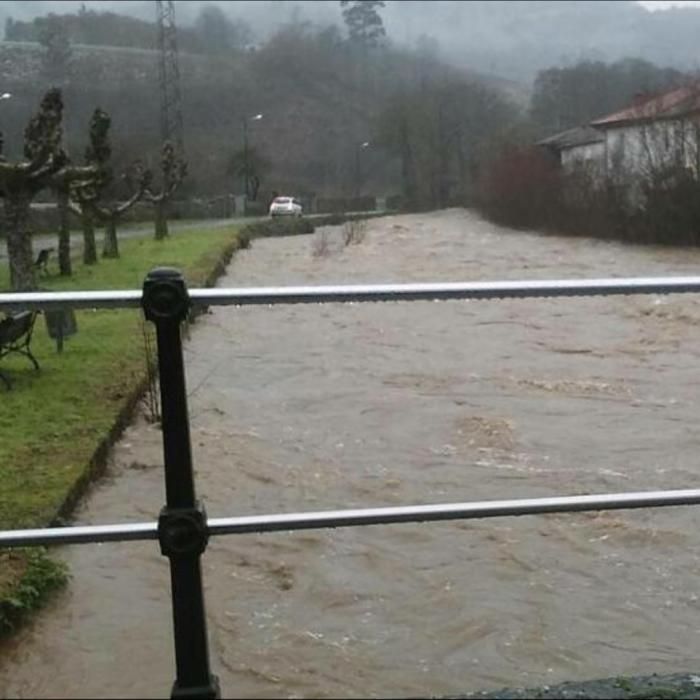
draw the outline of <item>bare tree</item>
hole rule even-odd
[[[94,226],[95,220],[105,225],[105,232],[102,256],[106,258],[119,258],[117,227],[120,220],[135,204],[143,198],[151,180],[151,173],[138,162],[132,165],[120,178],[129,190],[128,198],[121,202],[113,200],[101,204],[104,187],[100,186],[76,187],[74,191],[74,195],[78,203],[78,210],[81,216],[88,215],[90,224]]]
[[[113,173],[109,162],[111,155],[111,148],[108,137],[108,131],[111,123],[108,115],[100,110],[96,110],[91,121],[91,141],[86,153],[86,162],[95,168],[100,175],[89,182],[75,182],[71,190],[70,209],[81,218],[85,243],[84,260],[88,265],[96,263],[96,250],[94,236],[95,221],[105,224],[105,234],[103,250],[103,257],[118,258],[119,252],[117,234],[117,224],[124,214],[143,198],[152,178],[151,172],[143,167],[137,160],[122,176],[121,181],[125,183],[129,191],[128,198],[123,202],[111,201],[101,203],[105,190],[113,182]]]
[[[502,95],[475,82],[447,76],[428,81],[412,90],[404,90],[391,99],[377,121],[375,137],[378,144],[400,158],[404,195],[413,206],[426,207],[443,207],[454,201],[465,202],[471,196],[482,165],[504,141],[517,118],[517,110]]]
[[[162,178],[162,185],[160,191],[156,193],[149,186],[144,193],[144,198],[155,205],[155,240],[162,240],[168,236],[167,206],[170,199],[185,177],[187,172],[187,163],[176,151],[171,142],[164,142],[162,150],[161,164]]]
[[[90,144],[87,149],[86,156],[87,164],[83,166],[66,165],[51,177],[51,187],[56,193],[59,218],[58,246],[60,275],[71,276],[72,270],[70,251],[70,238],[69,215],[71,208],[71,195],[74,190],[86,190],[91,187],[98,187],[105,176],[104,170],[110,151],[108,136],[110,117],[98,107],[93,113],[90,124]],[[92,265],[96,260],[94,227],[88,226],[88,231],[84,233],[84,262]],[[102,154],[98,158],[93,154]]]
[[[256,201],[262,178],[270,170],[270,163],[260,152],[257,148],[251,146],[244,149],[241,149],[233,153],[227,165],[226,174],[231,177],[240,178],[243,182],[245,191],[250,193],[250,197],[251,201]]]
[[[99,192],[109,184],[112,175],[109,165],[111,154],[111,146],[109,140],[109,129],[112,121],[107,113],[98,108],[93,113],[90,124],[90,142],[85,152],[85,161],[87,166],[95,168],[98,176],[88,181],[77,181],[69,183],[68,190],[68,208],[80,219],[83,232],[83,264],[92,265],[98,262],[95,235],[95,215],[88,203],[99,198]]]

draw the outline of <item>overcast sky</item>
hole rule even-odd
[[[700,7],[700,0],[638,0],[640,4],[651,10],[663,10],[674,6],[679,7],[688,6],[692,7],[693,6]]]
[[[669,9],[671,7],[700,7],[700,0],[638,0],[641,5],[648,9],[653,11]]]

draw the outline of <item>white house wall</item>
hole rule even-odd
[[[564,172],[568,174],[572,174],[583,169],[592,176],[597,179],[604,179],[605,171],[605,142],[595,142],[569,148],[561,151],[561,162]]]
[[[678,166],[688,168],[697,173],[698,149],[697,124],[688,120],[666,120],[650,124],[634,125],[606,130],[605,150],[606,154],[606,167],[608,176],[616,180],[644,180],[669,168]]]
[[[562,151],[561,156],[561,163],[565,170],[573,168],[578,164],[603,161],[605,152],[605,145],[602,141],[573,147]]]
[[[635,206],[644,202],[644,183],[657,176],[682,167],[700,177],[700,121],[691,119],[663,120],[649,124],[639,124],[607,129],[603,132],[604,141],[580,145],[560,150],[562,170],[569,175],[582,175],[596,187],[610,183],[622,186],[626,191],[628,201]]]

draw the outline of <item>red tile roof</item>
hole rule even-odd
[[[678,117],[700,111],[700,82],[690,85],[680,87],[661,94],[653,95],[637,100],[632,106],[592,121],[591,126],[599,128],[608,128],[634,122],[645,121]]]

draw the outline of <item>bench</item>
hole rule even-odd
[[[31,361],[38,372],[40,368],[38,362],[31,352],[30,345],[34,323],[37,315],[37,311],[24,311],[7,317],[0,321],[0,359],[12,353],[23,355]],[[11,389],[11,383],[9,379],[4,373],[0,372],[0,378],[6,386],[8,390]]]

